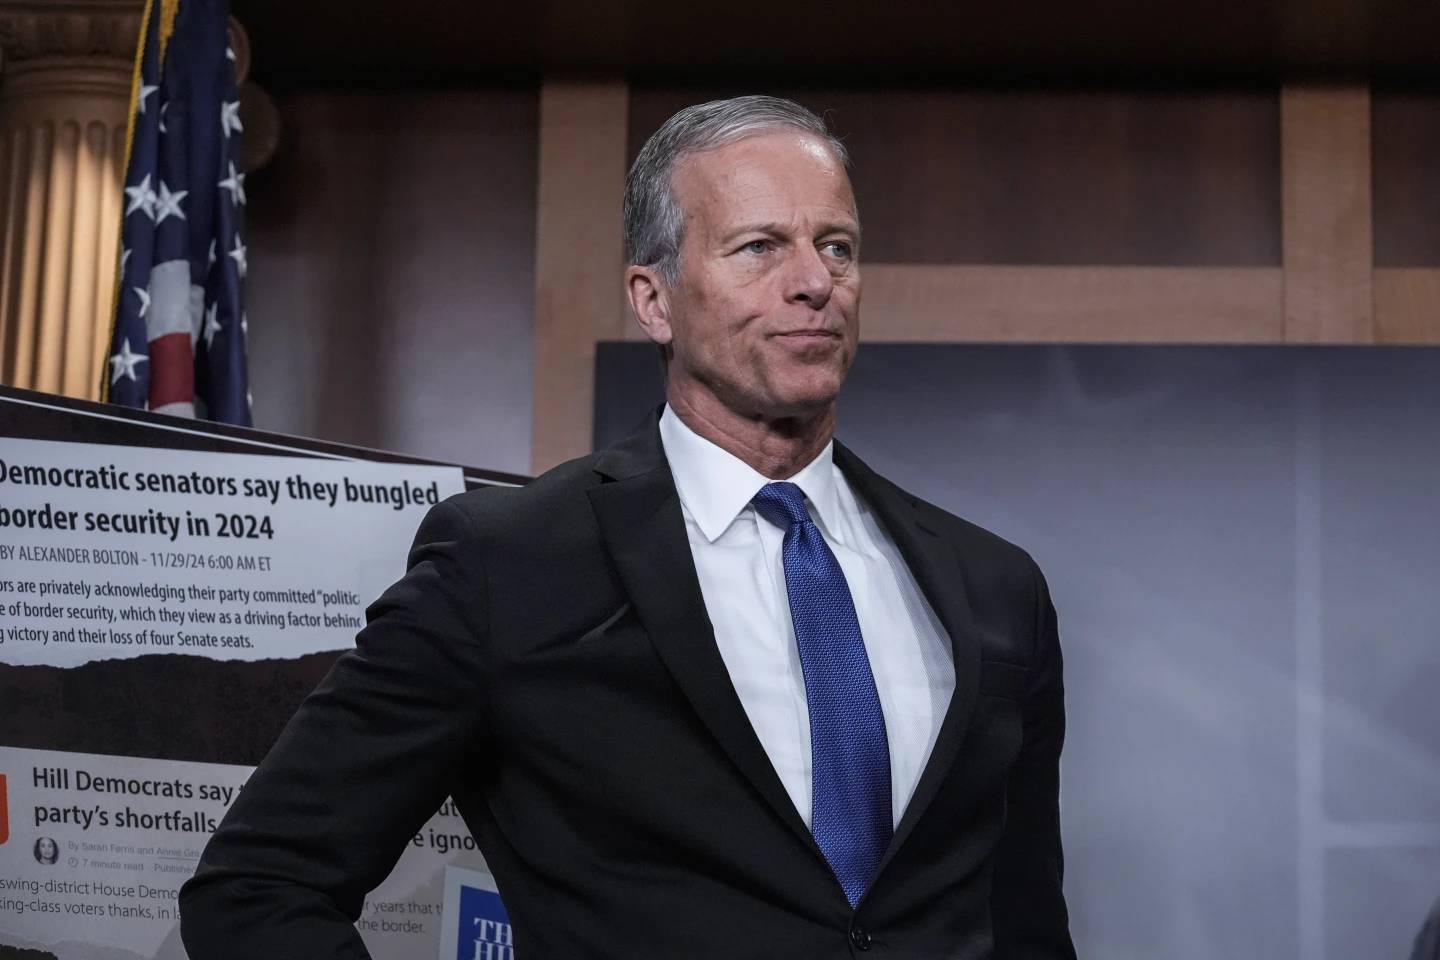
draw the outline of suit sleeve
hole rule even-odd
[[[423,520],[410,554],[407,574],[367,609],[367,625],[297,712],[237,798],[204,851],[196,875],[181,889],[181,934],[191,960],[369,957],[354,927],[366,894],[387,876],[404,847],[450,793],[455,778],[484,746],[482,667],[486,601],[478,540],[461,508],[448,501],[433,508]]]
[[[1035,592],[1036,645],[1025,706],[1024,741],[1008,783],[1006,827],[996,856],[992,890],[992,916],[995,938],[994,960],[1074,960],[1075,954],[1068,927],[1068,914],[1062,888],[1063,866],[1059,811],[1059,762],[1066,728],[1061,658],[1056,614],[1042,573],[1031,563]]]

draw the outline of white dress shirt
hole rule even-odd
[[[701,589],[719,650],[749,721],[805,824],[811,824],[811,745],[806,692],[788,601],[782,557],[784,531],[758,514],[749,501],[770,480],[722,448],[696,434],[667,406],[659,423],[662,445],[676,484]],[[840,564],[851,593],[885,721],[891,765],[892,818],[898,824],[932,749],[954,688],[954,667],[947,635],[897,549],[867,505],[858,498],[833,461],[831,443],[816,458],[788,480],[803,490],[811,516]]]

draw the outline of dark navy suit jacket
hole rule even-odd
[[[1057,772],[1064,730],[1061,660],[1054,612],[1041,571],[1024,551],[895,487],[837,442],[835,461],[893,539],[950,636],[956,687],[931,756],[870,890],[853,912],[747,721],[715,643],[688,544],[677,493],[653,421],[617,447],[560,466],[522,488],[463,493],[434,508],[419,527],[407,575],[370,606],[366,628],[296,715],[229,811],[181,896],[182,933],[192,960],[364,957],[352,921],[422,823],[451,795],[485,855],[509,911],[519,960],[892,957],[958,960],[1067,960],[1074,957],[1062,888]]]

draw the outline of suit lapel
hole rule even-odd
[[[722,749],[765,801],[814,855],[824,858],[786,792],[743,709],[716,644],[691,555],[678,494],[661,446],[655,417],[645,427],[599,457],[594,468],[606,481],[588,491],[603,541],[642,624],[665,665],[700,718]],[[956,684],[934,747],[879,868],[881,872],[908,838],[950,771],[977,702],[980,650],[958,556],[952,544],[922,520],[912,499],[878,476],[837,440],[834,459],[856,491],[876,513],[950,637]]]
[[[817,856],[822,856],[773,767],[743,709],[718,648],[704,602],[686,534],[681,506],[672,476],[662,452],[656,422],[652,419],[646,428],[600,456],[595,469],[609,480],[588,490],[603,541],[642,624],[663,662],[701,719],[734,764],[775,812]]]
[[[835,442],[835,460],[851,484],[874,511],[900,551],[919,586],[950,637],[955,673],[955,687],[933,749],[880,866],[882,872],[912,831],[948,775],[974,709],[978,693],[980,647],[957,553],[951,543],[923,522],[914,503],[897,488],[874,473],[841,443]]]

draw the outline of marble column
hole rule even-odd
[[[70,0],[64,4],[0,1],[0,381],[10,385],[98,400],[101,372],[108,343],[118,252],[126,129],[133,64],[143,5],[139,0]]]

